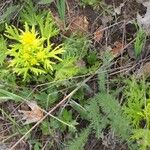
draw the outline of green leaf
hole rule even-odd
[[[99,106],[101,106],[103,112],[108,119],[110,123],[111,127],[118,136],[125,140],[126,139],[129,137],[131,130],[130,122],[124,114],[122,109],[118,101],[111,95],[107,93],[103,92],[99,93],[96,97],[96,98],[99,104]]]
[[[134,44],[134,49],[135,55],[136,57],[140,56],[141,53],[143,49],[144,45],[146,41],[146,34],[144,30],[143,31],[142,27],[139,27],[139,31],[138,29],[137,33]]]
[[[68,123],[69,127],[68,125],[69,129],[70,132],[75,132],[76,130],[75,125],[79,124],[76,122],[77,121],[72,118],[73,116],[72,115],[72,111],[71,110],[69,111],[66,109],[64,109],[62,113],[61,111],[59,118],[63,121],[60,125],[63,132],[64,131],[68,128],[66,128]]]
[[[88,49],[90,45],[90,42],[86,36],[80,37],[76,35],[72,35],[71,37],[65,39],[64,44],[64,49],[65,51],[63,55],[63,59],[75,58],[79,59],[85,57],[87,55]]]
[[[87,61],[90,65],[94,65],[97,61],[97,52],[95,51],[90,52],[90,55],[87,56]]]
[[[6,40],[4,40],[4,39],[1,35],[0,40],[0,65],[2,66],[4,62],[4,60],[5,60],[7,56],[6,51],[7,53],[7,49]]]
[[[124,112],[128,118],[129,118],[132,125],[136,127],[136,128],[140,126],[140,122],[144,119],[143,112],[144,107],[145,103],[145,99],[144,98],[146,94],[146,88],[150,85],[145,84],[145,81],[143,80],[142,79],[139,83],[136,79],[132,78],[132,79],[126,81],[125,95],[127,100],[125,105],[124,108]],[[146,101],[148,101],[147,99]]]
[[[50,132],[52,132],[50,128],[50,122],[46,120],[47,121],[43,121],[40,127],[42,131],[42,134],[45,135],[51,135],[52,133]]]
[[[26,22],[30,25],[37,25],[37,20],[41,18],[43,14],[41,13],[42,14],[37,14],[37,10],[38,10],[37,6],[34,6],[32,1],[27,1],[25,7],[23,8],[21,14],[20,12],[21,22],[25,23],[23,22]]]
[[[107,125],[108,123],[107,117],[105,117],[103,118],[102,114],[100,114],[101,109],[100,109],[98,101],[100,99],[96,97],[93,98],[89,99],[89,102],[87,106],[86,107],[87,112],[87,116],[89,119],[87,120],[90,120],[92,128],[94,129],[93,132],[96,133],[96,137],[99,138],[100,138],[102,131]]]
[[[52,18],[51,14],[49,13],[47,13],[47,14],[37,20],[40,30],[42,37],[43,38],[49,40],[51,37],[56,36],[59,32],[59,30],[58,30],[54,21]]]
[[[84,150],[84,146],[86,143],[88,139],[88,137],[90,133],[90,127],[85,128],[87,129],[82,130],[78,137],[76,138],[72,141],[70,141],[68,145],[65,149],[66,150]]]
[[[6,24],[6,30],[4,35],[8,38],[11,39],[19,41],[20,39],[18,30],[15,26],[11,25],[13,26],[8,26],[8,24]]]
[[[38,91],[38,92],[34,94],[35,99],[37,99],[41,106],[42,106],[47,109],[54,104],[54,102],[58,100],[58,92],[56,88],[54,87],[47,87],[49,88],[45,91]]]
[[[65,5],[66,0],[57,0],[57,4],[56,4],[58,12],[59,15],[61,20],[65,23],[65,15],[66,7],[66,3]]]
[[[0,90],[0,94],[4,95],[0,97],[0,101],[3,100],[4,97],[7,97],[9,101],[10,100],[15,100],[13,101],[18,102],[23,100],[25,99],[15,94],[5,90],[1,89]]]
[[[32,67],[32,68],[29,69],[34,73],[34,74],[38,76],[39,74],[43,74],[46,73],[44,70]]]
[[[148,129],[137,129],[133,131],[133,136],[132,134],[131,139],[136,140],[137,140],[140,146],[140,150],[147,150],[147,148],[150,148],[150,130]]]
[[[66,79],[74,76],[78,74],[80,70],[80,68],[76,66],[75,65],[76,58],[71,58],[69,59],[70,58],[66,59],[60,63],[56,65],[55,66],[56,71],[55,80],[57,80]]]

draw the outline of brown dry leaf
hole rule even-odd
[[[137,78],[139,78],[143,76],[147,77],[145,78],[150,77],[150,62],[146,62],[138,71],[137,76]]]
[[[89,22],[87,20],[86,16],[82,15],[80,16],[74,17],[68,27],[72,32],[74,32],[78,31],[83,33],[84,32],[88,32],[88,28]]]
[[[122,53],[123,51],[123,47],[124,47],[123,43],[122,43],[118,41],[117,40],[114,44],[115,47],[111,50],[112,53],[114,57],[116,57]]]
[[[94,38],[95,42],[100,42],[103,37],[104,31],[102,31],[102,26],[98,28],[94,33]]]
[[[32,123],[37,122],[43,117],[43,113],[41,109],[37,104],[35,101],[31,101],[33,102],[27,102],[27,104],[31,109],[31,111],[19,110],[18,110],[21,114],[22,112],[22,120],[25,120],[24,124],[28,124]]]

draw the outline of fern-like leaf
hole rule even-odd
[[[57,80],[62,79],[66,79],[74,76],[78,74],[79,72],[79,67],[75,66],[76,58],[67,58],[69,59],[65,59],[65,61],[63,61],[60,63],[56,65],[55,66],[56,72],[55,79]]]
[[[51,49],[51,45],[47,47],[48,51],[49,49],[50,51],[48,55],[49,58],[54,58],[60,61],[62,61],[62,59],[56,55],[61,54],[64,52],[64,48],[63,50],[62,45],[60,45],[56,47],[54,49],[53,48],[51,52]]]
[[[125,115],[124,115],[121,107],[115,98],[111,95],[107,93],[100,93],[96,96],[98,97],[96,98],[100,100],[98,101],[100,106],[101,106],[103,113],[105,113],[105,114],[109,120],[109,122],[112,128],[118,136],[122,137],[123,139],[127,139],[128,136],[129,138],[130,129],[131,129],[129,125],[129,122]]]
[[[4,62],[4,61],[7,56],[6,52],[7,52],[6,40],[4,40],[4,39],[1,35],[0,40],[0,65],[2,66]]]
[[[87,140],[90,133],[90,127],[87,127],[87,128],[83,130],[77,138],[70,142],[66,149],[64,150],[84,150],[84,146]]]
[[[146,85],[144,81],[140,81],[139,83],[134,79],[127,81],[127,85],[125,90],[125,94],[127,98],[127,102],[124,107],[124,112],[129,119],[131,120],[131,124],[136,127],[139,127],[140,121],[141,121],[143,117],[142,113],[143,115],[143,108],[145,104],[145,98],[144,100],[145,94]]]
[[[23,23],[26,22],[30,25],[37,25],[38,23],[37,22],[38,18],[41,19],[39,18],[43,16],[38,14],[37,13],[37,6],[34,6],[32,1],[27,1],[25,6],[23,10],[22,8],[22,12],[20,14],[21,20]]]
[[[138,149],[143,150],[147,150],[147,148],[150,148],[150,130],[148,129],[137,129],[133,131],[133,135],[132,135],[131,139],[136,140],[140,143],[140,148]]]
[[[52,17],[50,13],[46,13],[48,14],[42,17],[37,20],[38,22],[38,23],[42,37],[49,40],[51,37],[56,36],[59,32],[59,31],[56,26],[54,20],[53,21]]]
[[[6,23],[6,28],[5,35],[7,38],[19,41],[20,40],[19,33],[16,27],[12,25],[13,26],[8,26]]]
[[[93,128],[95,133],[98,139],[99,137],[100,139],[101,134],[103,129],[107,126],[108,122],[107,118],[102,116],[101,112],[100,114],[101,111],[96,96],[95,97],[90,99],[89,101],[90,101],[88,106],[87,107],[87,113],[88,111],[87,116],[88,117],[91,123],[92,128]]]
[[[85,37],[79,37],[74,35],[74,36],[67,38],[66,39],[64,42],[64,46],[65,52],[63,55],[63,57],[64,59],[69,58],[71,57],[82,58],[86,55],[87,55],[88,47],[89,49],[90,41]]]

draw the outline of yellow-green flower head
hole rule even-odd
[[[21,41],[24,45],[29,44],[31,45],[37,41],[35,34],[34,34],[30,32],[25,32],[19,37],[21,37]]]
[[[26,22],[25,24],[25,28],[24,30],[18,29],[14,26],[8,26],[6,23],[6,32],[5,36],[11,40],[14,40],[14,43],[9,45],[10,47],[10,51],[9,49],[8,55],[13,56],[12,61],[11,59],[9,67],[12,67],[15,73],[19,75],[23,75],[24,80],[32,73],[38,76],[39,75],[44,74],[50,71],[53,71],[53,65],[55,65],[58,61],[62,61],[63,60],[59,57],[63,52],[64,54],[64,50],[62,45],[58,45],[54,49],[51,42],[50,44],[50,40],[49,38],[45,38],[41,32],[36,32],[35,27],[33,24],[30,28]]]
[[[25,23],[25,31],[20,30],[22,34],[20,36],[20,42],[25,46],[30,46],[35,48],[39,46],[41,43],[42,42],[41,39],[37,38],[37,34],[35,30],[35,28],[33,25],[30,31],[29,27],[27,23]]]

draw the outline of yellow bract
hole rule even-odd
[[[30,32],[29,28],[27,24],[25,24],[25,31],[19,30],[23,33],[22,34],[18,36],[20,36],[20,41],[24,46],[28,46],[35,47],[39,46],[41,42],[41,39],[37,38],[37,33],[35,32],[35,28],[33,25],[31,30]]]
[[[20,36],[20,41],[24,46],[28,46],[37,47],[40,43],[41,42],[40,39],[36,38],[36,34],[28,31],[26,32],[22,32],[22,34]]]
[[[34,58],[32,58],[31,61],[31,65],[37,65],[38,63],[36,59]]]
[[[26,61],[30,59],[30,55],[28,53],[24,53],[22,56],[23,59],[26,60]]]
[[[37,59],[40,60],[44,60],[44,58],[48,57],[46,56],[46,52],[44,51],[39,51],[37,54]]]
[[[26,45],[27,44],[32,44],[36,42],[37,42],[36,36],[32,33],[30,32],[24,32],[21,36],[20,34],[21,40],[21,42]]]

